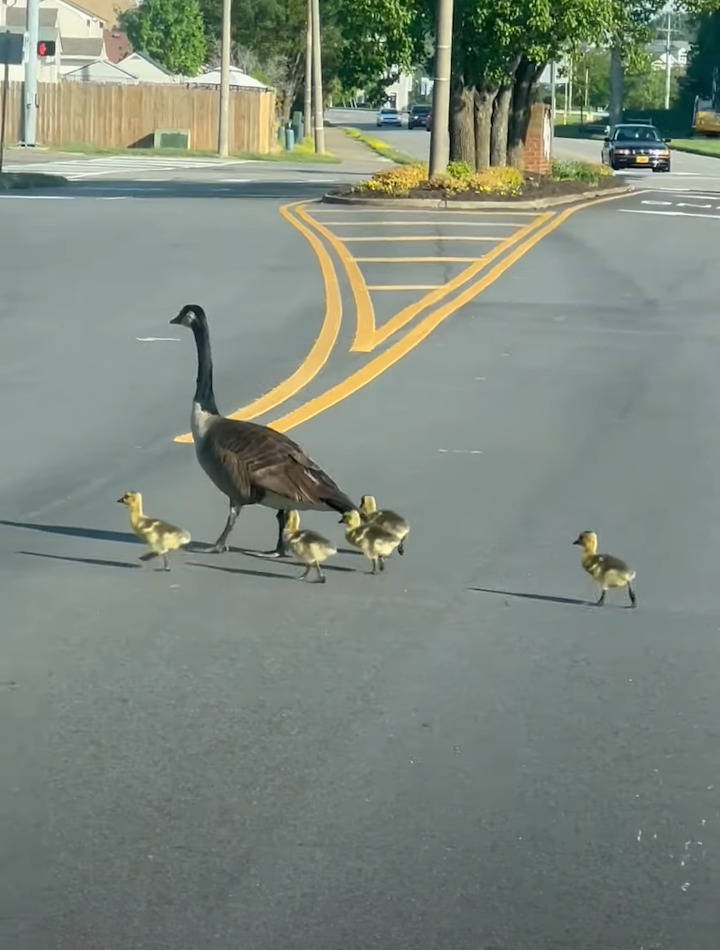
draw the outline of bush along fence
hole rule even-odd
[[[38,143],[47,146],[82,145],[99,148],[152,148],[156,129],[189,132],[188,149],[211,152],[217,148],[218,92],[213,90],[195,89],[180,85],[141,84],[131,86],[61,82],[39,84]],[[276,148],[273,132],[275,93],[271,90],[230,91],[230,151],[267,154]],[[9,88],[7,114],[8,124],[6,140],[10,143],[21,139],[22,83],[12,83]]]

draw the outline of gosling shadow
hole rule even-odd
[[[7,527],[28,529],[45,533],[85,539],[107,541],[118,543],[128,543],[138,545],[143,544],[133,533],[76,526],[39,524],[27,522],[19,522],[0,519],[0,524]],[[210,545],[205,542],[192,541],[183,548],[189,552],[200,553],[206,550]]]
[[[568,605],[591,607],[599,606],[595,602],[574,598],[570,598],[551,595],[538,594],[498,589],[472,587],[467,589],[478,592],[494,594],[502,596],[546,602]]]
[[[35,552],[21,550],[14,552],[20,555],[72,562],[86,565],[132,569],[141,569],[141,565],[130,562],[106,559],[60,555],[41,552]]]
[[[226,566],[219,564],[212,564],[203,562],[185,561],[184,563],[190,567],[197,567],[237,575],[241,575],[255,577],[263,577],[272,579],[287,580],[293,580],[292,575],[235,567]]]

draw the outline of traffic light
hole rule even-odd
[[[56,51],[56,41],[39,41],[37,44],[37,54],[40,58],[54,56]]]

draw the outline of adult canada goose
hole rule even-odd
[[[201,305],[185,305],[170,322],[192,329],[197,349],[197,380],[191,415],[191,426],[197,460],[212,482],[228,497],[230,510],[224,529],[210,550],[217,553],[228,550],[227,539],[243,506],[257,504],[277,510],[279,532],[274,556],[286,557],[287,549],[284,534],[287,510],[314,510],[343,512],[354,508],[354,504],[328,475],[291,438],[268,427],[248,421],[232,420],[222,416],[217,407],[213,387],[213,368],[207,318]]]
[[[142,496],[140,492],[132,491],[127,491],[116,501],[128,507],[130,524],[134,534],[148,546],[149,552],[140,556],[140,560],[145,561],[162,556],[165,572],[170,570],[168,555],[170,551],[176,550],[192,541],[190,533],[169,523],[159,519],[150,518],[144,514],[142,506]]]
[[[584,530],[572,544],[582,546],[581,561],[582,567],[593,579],[600,586],[601,594],[597,604],[603,605],[607,589],[627,586],[628,593],[632,606],[636,607],[636,595],[631,582],[636,578],[636,572],[627,565],[623,560],[608,554],[597,554],[597,548],[598,540],[595,532]]]
[[[319,583],[325,583],[326,578],[321,569],[321,563],[337,553],[336,546],[330,541],[314,531],[307,529],[300,529],[299,513],[295,510],[290,510],[286,515],[285,538],[291,550],[297,559],[305,565],[305,572],[298,578],[303,580],[307,578],[311,568],[315,568]]]
[[[404,555],[404,542],[410,528],[409,524],[405,518],[393,511],[388,509],[378,511],[375,498],[371,495],[363,495],[361,499],[360,512],[362,519],[367,523],[377,524],[399,540],[398,551],[400,555]]]

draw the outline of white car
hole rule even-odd
[[[386,126],[402,127],[402,121],[398,110],[392,107],[382,107],[377,115],[376,122],[377,127]]]

